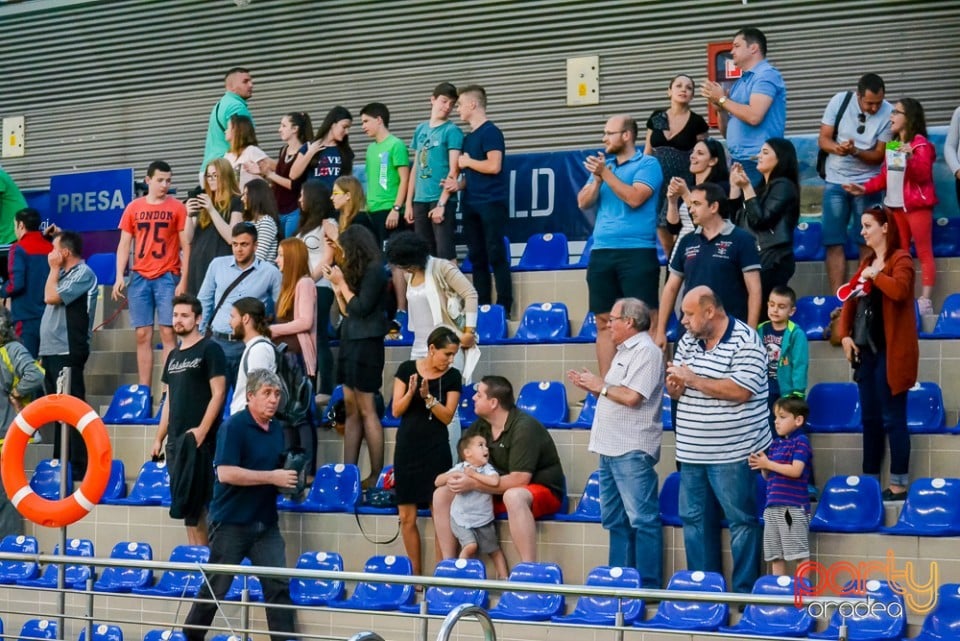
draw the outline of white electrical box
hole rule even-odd
[[[567,59],[567,105],[570,106],[599,104],[599,56],[586,56]]]
[[[2,148],[2,157],[22,157],[25,153],[25,145],[24,136],[25,120],[23,116],[3,118],[2,125],[2,133],[3,137]]]

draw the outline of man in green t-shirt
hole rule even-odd
[[[409,159],[406,144],[388,131],[390,114],[386,105],[374,101],[361,108],[361,123],[363,131],[374,140],[367,148],[365,159],[366,181],[366,196],[369,216],[374,223],[382,251],[388,238],[393,232],[405,229],[407,225],[401,215],[406,196],[410,174]],[[397,316],[394,322],[396,331],[404,331],[406,323],[406,280],[403,270],[394,268],[391,273],[397,300]]]
[[[0,243],[7,244],[14,243],[17,239],[15,231],[15,217],[16,213],[27,207],[27,203],[21,192],[11,177],[0,167]]]
[[[208,123],[203,162],[200,171],[200,183],[204,184],[203,174],[209,161],[223,156],[229,149],[229,144],[226,140],[225,135],[227,125],[231,116],[236,115],[244,115],[252,118],[247,103],[253,93],[253,79],[248,69],[241,67],[234,67],[227,71],[224,78],[225,93],[211,110]]]

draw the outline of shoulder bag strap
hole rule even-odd
[[[836,142],[838,134],[838,128],[846,109],[852,98],[854,92],[847,92],[838,112],[834,125],[832,140]]]
[[[235,278],[223,293],[220,299],[216,305],[210,317],[208,327],[212,328],[212,326],[214,319],[226,300],[230,293],[246,278],[254,271],[255,266],[251,266]]]

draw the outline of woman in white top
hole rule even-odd
[[[263,150],[259,148],[252,120],[248,116],[236,114],[230,117],[224,136],[230,146],[229,151],[223,155],[231,164],[238,177],[239,185],[241,189],[252,179],[257,178],[256,174],[248,172],[245,167],[249,163],[256,164],[260,174],[267,174],[271,169],[268,155]]]
[[[256,256],[262,260],[270,262],[274,262],[277,256],[277,249],[279,241],[279,221],[275,197],[268,183],[260,178],[255,178],[241,188],[241,199],[244,206],[244,212],[243,219],[256,225],[258,235]]]

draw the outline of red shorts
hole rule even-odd
[[[524,487],[532,494],[532,510],[534,518],[537,519],[547,516],[556,514],[561,508],[561,501],[545,486],[538,484],[530,484]],[[497,516],[504,515],[507,511],[502,500],[502,495],[498,495],[494,497],[494,511]]]

